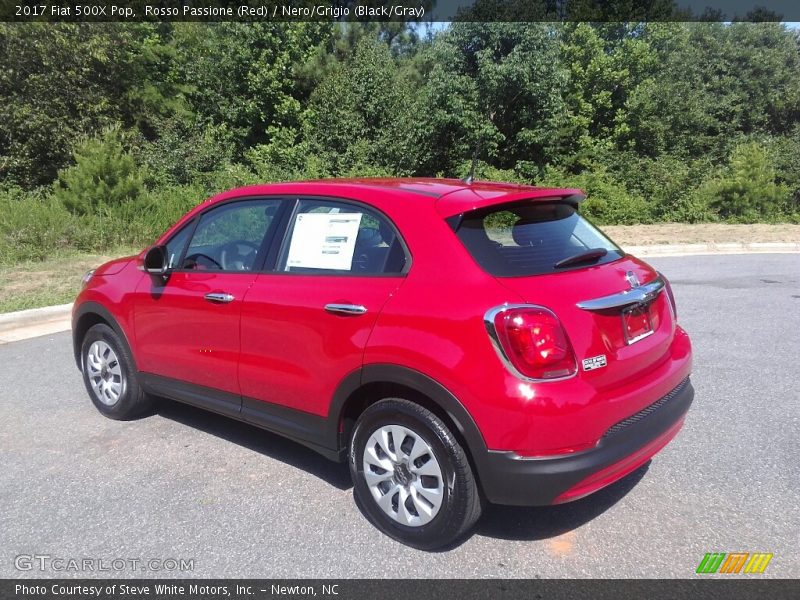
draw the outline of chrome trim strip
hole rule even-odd
[[[659,275],[651,282],[629,290],[610,295],[578,302],[576,306],[584,310],[597,311],[619,308],[635,305],[643,305],[653,301],[664,288],[665,284],[663,278]]]
[[[496,316],[500,313],[510,309],[532,308],[546,311],[556,316],[553,311],[541,305],[527,304],[504,304],[488,309],[484,315],[484,324],[492,344],[499,358],[509,372],[522,381],[539,383],[563,381],[577,376],[578,373],[577,364],[575,373],[563,377],[548,379],[541,379],[531,378],[520,373],[513,364],[505,352],[499,339],[494,323]]]
[[[530,456],[524,456],[512,451],[507,453],[511,459],[524,462],[531,461],[540,461],[544,462],[550,460],[555,460],[575,457],[587,454],[597,450],[602,438],[592,446],[578,451],[562,453]]]
[[[631,345],[636,342],[646,338],[650,336],[656,332],[652,329],[644,334],[641,334],[632,338],[627,338],[627,333],[623,330],[625,334],[626,340],[626,345]]]
[[[363,305],[345,304],[330,303],[325,305],[324,310],[330,313],[352,316],[365,314],[367,312],[367,308]]]

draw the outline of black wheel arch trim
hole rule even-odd
[[[78,308],[74,310],[72,317],[72,333],[74,358],[79,371],[81,368],[81,347],[85,330],[79,329],[78,325],[83,317],[89,314],[95,315],[101,319],[112,328],[126,346],[127,352],[134,364],[134,369],[136,369],[136,360],[130,343],[126,333],[109,310],[101,304],[93,301],[88,301],[81,304]]]
[[[469,412],[454,394],[434,379],[420,372],[410,368],[391,364],[368,364],[348,375],[340,384],[331,401],[327,426],[326,445],[330,444],[345,452],[349,441],[341,430],[341,422],[347,402],[360,388],[373,383],[397,384],[414,390],[427,398],[441,409],[455,426],[458,434],[465,442],[467,446],[466,450],[477,469],[479,478],[486,464],[487,447],[480,431]]]

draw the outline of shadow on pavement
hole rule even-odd
[[[487,505],[474,530],[467,537],[439,550],[445,551],[458,547],[474,535],[510,540],[525,540],[532,541],[549,539],[579,528],[611,508],[633,489],[645,475],[650,465],[649,460],[643,466],[610,486],[583,499],[567,504],[543,507],[519,507]],[[334,463],[302,445],[245,423],[177,402],[161,400],[156,413],[162,417],[200,430],[244,447],[307,472],[340,490],[349,490],[352,486],[347,465]],[[366,516],[361,505],[358,509]]]
[[[533,508],[490,505],[486,507],[474,533],[483,536],[509,540],[542,540],[558,536],[578,528],[599,516],[617,503],[635,487],[644,476],[649,468],[650,460],[636,470],[613,484],[587,497],[577,501],[560,505]]]
[[[346,464],[338,464],[295,442],[248,424],[198,408],[177,402],[166,400],[160,400],[156,412],[159,416],[208,433],[292,466],[315,476],[340,490],[346,490],[352,487],[349,471]]]
[[[610,508],[631,491],[645,475],[652,461],[648,461],[636,470],[617,482],[581,500],[561,505],[542,507],[517,507],[486,504],[482,515],[472,530],[463,537],[446,546],[429,551],[435,553],[448,552],[468,542],[474,535],[514,541],[537,541],[553,538],[578,528],[592,520]],[[362,515],[367,521],[371,520],[354,493],[353,499]]]

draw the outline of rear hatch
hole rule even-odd
[[[558,317],[568,337],[575,355],[578,375],[600,391],[629,384],[669,359],[670,347],[675,331],[674,309],[662,278],[648,265],[626,254],[578,213],[576,203],[554,199],[516,202],[491,206],[470,212],[450,221],[464,245],[485,271],[526,303],[546,307]]]

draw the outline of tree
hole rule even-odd
[[[235,149],[234,158],[240,158],[248,147],[267,142],[272,136],[272,130],[300,127],[304,119],[304,107],[297,93],[296,85],[300,69],[313,55],[316,48],[330,33],[331,24],[307,22],[287,23],[180,23],[175,25],[173,44],[177,59],[172,77],[190,86],[192,90],[188,97],[192,110],[198,115],[199,125],[225,126],[230,132]]]
[[[77,23],[0,23],[0,123],[0,178],[27,188],[52,182],[58,170],[68,162],[76,139],[84,135],[93,135],[115,123],[146,128],[156,118],[184,110],[182,86],[168,79],[164,66],[170,60],[160,29],[152,24]]]
[[[574,171],[589,166],[598,153],[612,146],[616,137],[628,129],[626,103],[642,81],[651,76],[657,65],[657,58],[648,43],[640,37],[640,27],[621,24],[568,23],[561,31],[561,59],[570,74],[563,91],[564,101],[568,114],[560,135],[559,147],[561,156],[558,161]]]
[[[414,121],[418,115],[417,104],[406,79],[402,76],[387,46],[375,40],[364,39],[360,42],[348,64],[340,66],[321,83],[311,98],[305,132],[312,154],[321,156],[333,175],[350,173],[357,167],[376,166],[379,172],[398,175],[409,174],[417,170],[419,146],[415,141],[416,129]]]
[[[431,177],[440,174],[451,177],[462,177],[466,175],[462,164],[474,153],[478,140],[482,140],[483,156],[496,153],[496,131],[491,126],[480,107],[478,88],[474,79],[466,74],[465,57],[455,45],[444,39],[439,39],[419,57],[418,68],[421,74],[420,108],[416,121],[421,141],[420,161],[417,173]]]
[[[782,206],[789,198],[790,192],[787,186],[776,182],[776,173],[765,148],[756,142],[748,142],[737,146],[732,153],[728,166],[722,170],[720,174],[704,186],[703,192],[710,206],[722,217],[752,222],[781,212]]]
[[[476,105],[469,107],[468,112],[476,111],[482,116],[477,130],[485,139],[485,149],[494,165],[499,168],[512,168],[520,161],[529,161],[541,166],[553,159],[559,130],[565,115],[562,92],[567,76],[558,59],[558,42],[552,25],[544,23],[457,23],[443,36],[443,43],[452,46],[457,52],[453,66],[457,68],[457,74],[474,80]]]
[[[132,155],[124,150],[118,128],[109,128],[103,132],[102,137],[86,139],[78,145],[74,156],[75,164],[59,172],[59,177],[54,189],[55,195],[69,211],[79,215],[96,214],[107,206],[116,206],[136,200],[143,191],[143,183]]]
[[[799,117],[800,97],[800,58],[795,37],[779,23],[656,23],[645,26],[643,37],[657,54],[659,67],[634,90],[626,104],[626,127],[618,133],[618,144],[654,158],[663,152],[688,157],[711,156],[714,161],[724,160],[739,134],[768,133],[785,133]]]

